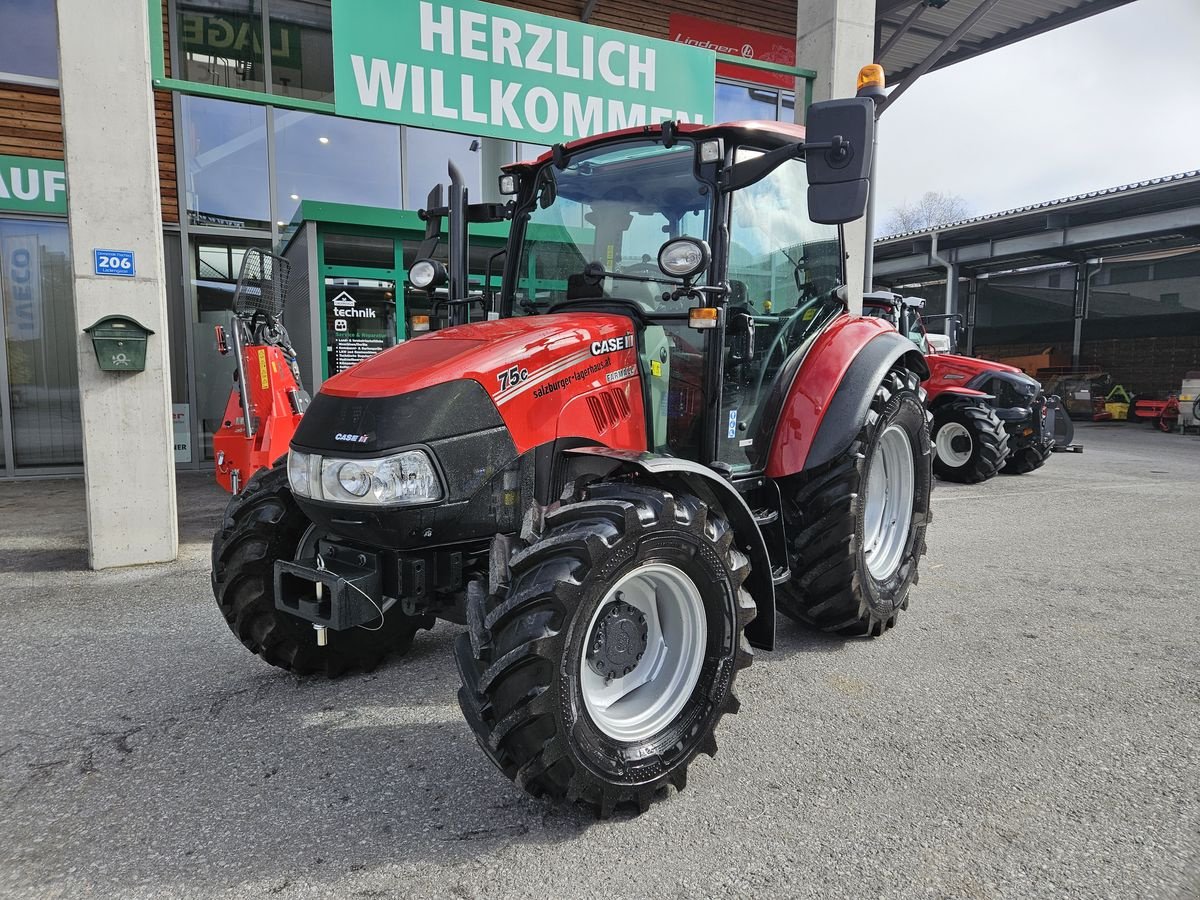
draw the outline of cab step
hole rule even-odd
[[[775,587],[785,583],[791,580],[792,574],[790,568],[783,566],[775,566],[772,571],[772,580]]]

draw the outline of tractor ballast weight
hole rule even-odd
[[[740,706],[731,688],[755,646],[774,646],[775,611],[843,635],[877,636],[893,626],[907,605],[925,543],[931,481],[928,417],[918,392],[925,360],[885,322],[849,315],[840,288],[844,256],[837,224],[862,214],[871,154],[871,101],[837,101],[812,106],[810,132],[782,123],[684,124],[670,122],[559,144],[533,162],[507,166],[500,183],[509,205],[470,204],[463,189],[425,210],[430,249],[449,216],[449,267],[427,258],[411,266],[413,287],[433,291],[446,284],[455,324],[408,341],[325,381],[295,433],[287,465],[264,473],[231,505],[214,543],[213,591],[231,629],[264,660],[299,673],[370,669],[441,617],[466,626],[456,643],[461,708],[481,747],[501,771],[532,795],[584,802],[603,815],[624,804],[643,809],[670,786],[684,788],[687,764],[699,753],[715,753],[715,725]],[[500,292],[467,293],[465,221],[512,220]],[[483,303],[488,320],[467,322],[469,305]]]
[[[256,249],[245,251],[234,292],[230,325],[216,328],[217,348],[222,355],[233,354],[236,364],[234,384],[213,442],[216,480],[235,496],[256,472],[269,468],[284,456],[310,398],[301,386],[296,354],[281,320],[290,264],[281,257]]]

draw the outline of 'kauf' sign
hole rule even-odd
[[[63,215],[67,214],[66,179],[63,161],[14,156],[0,155],[0,210]]]
[[[673,120],[711,123],[714,107],[715,56],[711,51],[472,0],[403,0],[333,0],[335,106],[337,114],[484,136],[547,144],[617,129]]]

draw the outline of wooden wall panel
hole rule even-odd
[[[0,84],[0,154],[52,159],[64,159],[61,107],[57,90],[10,84]]]
[[[178,223],[180,219],[178,196],[177,165],[175,148],[172,94],[166,91],[154,91],[154,99],[162,219],[164,223]],[[168,74],[171,70],[170,51],[170,39],[166,0],[162,5],[162,23],[165,70]]]

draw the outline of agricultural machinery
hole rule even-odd
[[[246,250],[232,300],[233,313],[229,327],[216,326],[217,349],[222,355],[233,354],[236,364],[233,386],[221,422],[212,440],[217,482],[236,496],[255,473],[268,468],[285,453],[311,397],[302,388],[297,358],[281,319],[290,263],[277,256],[254,249]]]
[[[212,588],[227,622],[246,647],[273,665],[301,673],[370,669],[440,618],[466,626],[455,645],[462,711],[485,754],[531,795],[582,802],[603,815],[622,805],[643,810],[672,786],[682,790],[694,756],[714,753],[717,722],[740,707],[733,688],[753,650],[774,647],[777,612],[841,635],[876,637],[895,624],[917,579],[930,512],[931,442],[919,385],[930,373],[923,354],[886,322],[846,312],[840,225],[863,215],[875,117],[866,97],[812,105],[807,130],[775,121],[709,125],[666,122],[559,144],[533,162],[506,166],[499,180],[508,204],[471,204],[454,170],[448,204],[423,211],[434,237],[449,218],[449,263],[425,258],[409,267],[413,286],[445,295],[451,323],[377,355],[324,382],[297,428],[286,464],[261,472],[231,501],[213,547]],[[500,291],[480,297],[467,291],[467,222],[511,220]],[[488,319],[466,322],[482,303]]]
[[[927,405],[933,416],[934,472],[942,479],[964,483],[978,483],[1001,473],[1024,474],[1041,467],[1054,449],[1056,407],[1045,395],[1039,382],[1019,369],[999,362],[962,356],[933,348],[921,313],[926,300],[882,291],[864,296],[864,313],[886,319],[925,352],[930,374],[922,384],[927,394]]]

